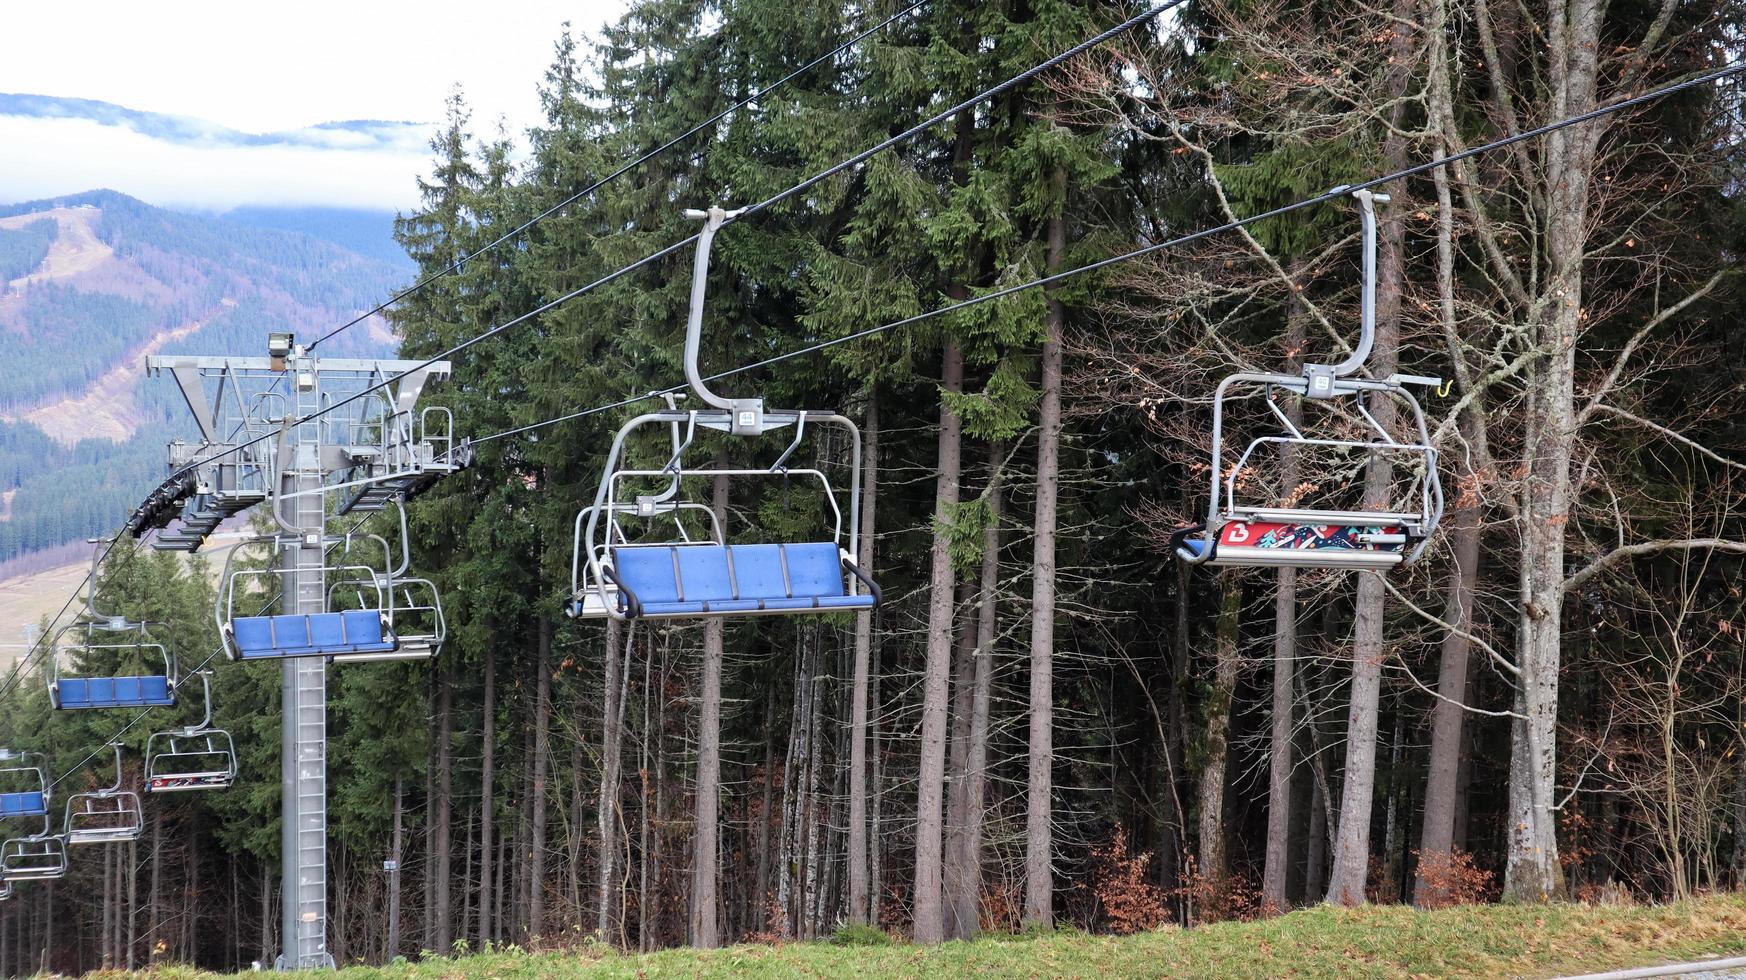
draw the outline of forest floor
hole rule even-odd
[[[1166,977],[1551,977],[1628,967],[1684,962],[1746,953],[1746,895],[1725,895],[1668,905],[1468,906],[1424,914],[1398,905],[1351,910],[1318,907],[1263,921],[1211,925],[1189,930],[1173,928],[1124,937],[1088,935],[1067,930],[1045,935],[989,938],[925,948],[904,944],[842,945],[829,942],[739,946],[713,951],[674,950],[646,955],[625,955],[603,948],[557,953],[506,952],[375,968],[349,967],[336,974],[343,980],[511,978],[745,976],[758,977],[928,977],[1048,976],[1101,978]],[[213,975],[169,968],[150,975],[177,980],[202,980]]]

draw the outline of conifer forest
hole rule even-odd
[[[610,27],[556,36],[537,98],[545,120],[518,143],[455,91],[397,238],[425,282],[386,309],[404,358],[452,361],[421,402],[449,409],[473,460],[405,504],[412,567],[441,593],[448,634],[434,659],[333,665],[327,677],[327,951],[343,966],[515,945],[551,949],[598,941],[629,950],[818,938],[869,927],[920,943],[1061,926],[1116,933],[1274,915],[1307,905],[1669,900],[1746,886],[1746,81],[1741,0],[1387,0],[1358,6],[1203,0],[1172,4],[1041,72],[1030,69],[1147,9],[1078,1],[638,0]],[[236,783],[220,793],[147,793],[137,840],[76,849],[66,874],[0,901],[0,975],[181,963],[240,970],[281,950],[280,665],[211,661],[213,723],[235,739]],[[849,567],[877,583],[877,608],[813,615],[571,617],[577,519],[613,465],[658,475],[674,447],[658,425],[608,459],[621,424],[682,390],[695,256],[696,211],[772,200],[714,237],[697,365],[719,393],[852,419],[858,441],[820,424],[778,470],[765,470],[788,441],[697,436],[686,463],[778,478],[674,477],[692,535],[718,524],[737,543],[824,541],[852,517],[860,532]],[[1392,513],[1419,506],[1440,478],[1421,555],[1388,567],[1184,561],[1213,547],[1182,530],[1208,521],[1208,488],[1272,506]],[[219,542],[187,556],[122,541],[97,575],[104,607],[164,627],[186,669],[219,649]],[[0,745],[46,755],[57,798],[115,780],[105,745],[131,713],[51,709],[42,659],[0,692]],[[1351,355],[1364,362],[1356,405],[1220,386],[1236,373],[1298,377]],[[122,733],[122,783],[139,788],[150,734],[199,720],[199,684]],[[331,532],[401,536],[392,510],[328,518]],[[45,247],[33,225],[0,241],[0,278]],[[792,194],[785,191],[960,104],[938,123]],[[851,514],[821,502],[812,473],[858,488]],[[1374,306],[1366,313],[1363,209],[1374,205]],[[1308,437],[1244,447],[1283,428]],[[339,324],[296,324],[303,343]]]

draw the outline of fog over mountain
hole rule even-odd
[[[220,211],[243,206],[319,206],[389,211],[410,206],[417,198],[416,176],[428,168],[430,124],[416,121],[355,120],[328,122],[290,130],[251,133],[193,117],[143,111],[103,101],[21,93],[0,93],[0,144],[8,147],[6,171],[0,175],[0,203],[47,198],[84,187],[109,186],[161,206]]]

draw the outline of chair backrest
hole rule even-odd
[[[807,543],[722,545],[711,543],[613,547],[614,566],[621,582],[645,604],[659,603],[828,597],[847,595],[838,546],[828,541]]]
[[[668,547],[625,547],[613,549],[614,568],[621,581],[644,602],[675,602],[681,600],[674,563],[673,549]]]
[[[783,546],[774,544],[729,545],[740,598],[753,599],[785,598],[790,594],[783,562]]]
[[[149,706],[164,706],[174,703],[168,676],[147,675],[137,676],[76,678],[61,678],[56,685],[59,708],[86,708]]]
[[[833,542],[791,544],[783,546],[790,587],[794,595],[812,597],[845,596],[845,581],[840,551]]]
[[[46,795],[40,791],[0,793],[0,819],[14,817],[44,816],[47,812],[47,802]]]
[[[696,546],[673,547],[672,552],[684,601],[721,601],[735,598],[733,577],[728,549],[720,545],[707,544]]]

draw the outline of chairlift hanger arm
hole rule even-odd
[[[687,219],[702,221],[704,225],[696,237],[696,247],[684,350],[684,363],[687,380],[691,388],[704,403],[729,413],[732,424],[731,430],[736,434],[756,434],[761,431],[764,401],[760,398],[733,399],[718,395],[709,388],[699,369],[702,324],[707,288],[710,252],[715,235],[725,223],[740,216],[746,209],[725,210],[719,207],[712,207],[706,210],[687,209],[683,214]]]

